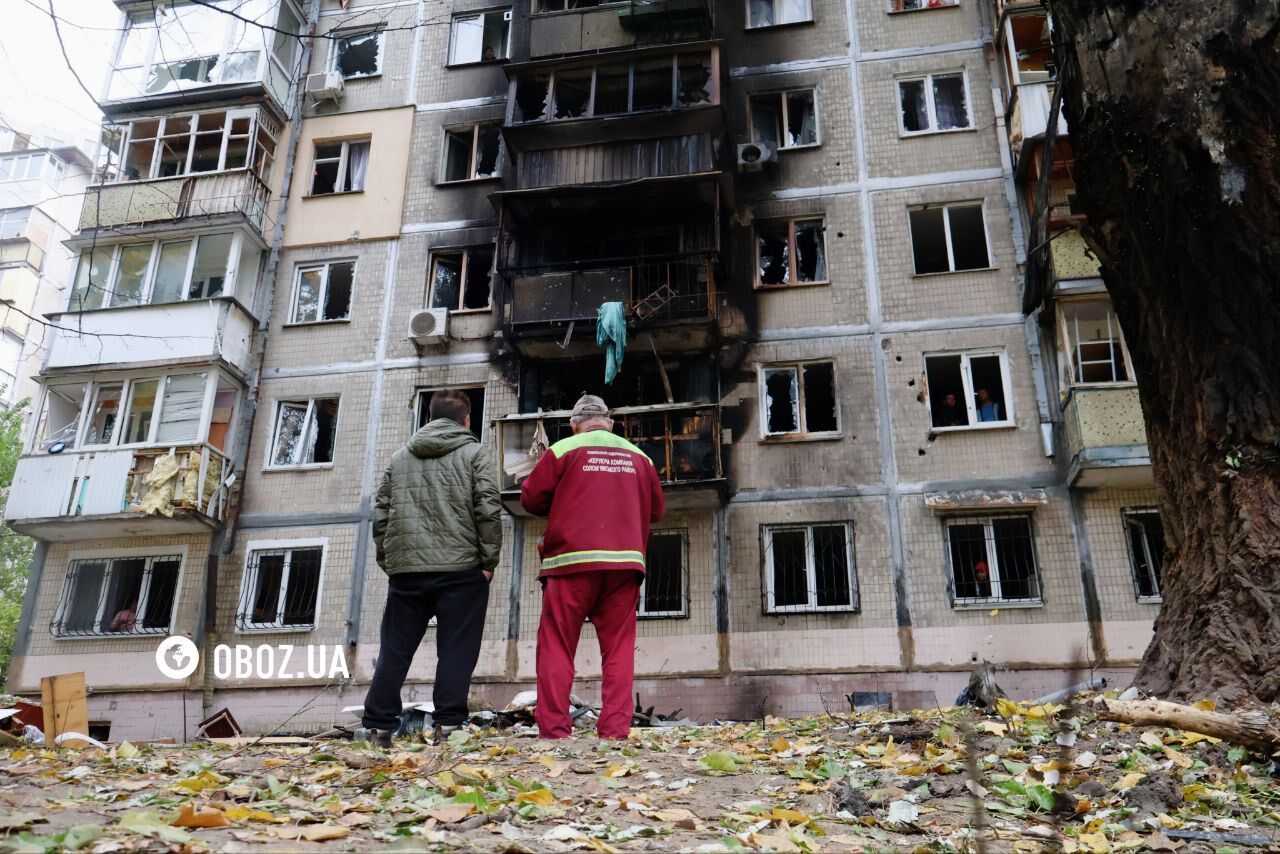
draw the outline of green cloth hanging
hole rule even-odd
[[[627,339],[627,334],[625,308],[622,302],[615,301],[603,303],[598,310],[596,344],[605,349],[606,357],[605,384],[612,384],[621,368]]]

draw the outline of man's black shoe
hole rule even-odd
[[[392,730],[368,729],[368,740],[373,746],[384,749],[390,749],[392,746]]]

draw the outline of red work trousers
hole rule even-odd
[[[536,665],[538,698],[535,715],[541,738],[554,739],[571,736],[572,724],[569,714],[569,698],[575,675],[574,660],[584,620],[589,617],[598,637],[602,660],[602,709],[596,726],[599,737],[607,739],[626,739],[629,734],[633,712],[632,693],[636,629],[636,613],[641,577],[639,573],[623,570],[594,570],[546,578],[538,637]]]

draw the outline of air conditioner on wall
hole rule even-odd
[[[752,142],[754,143],[738,144],[737,154],[738,167],[740,171],[761,171],[766,163],[777,163],[777,150],[772,144]]]
[[[327,71],[308,74],[306,78],[305,93],[314,102],[335,101],[340,98],[344,90],[345,82],[341,73],[337,71]]]
[[[447,341],[449,336],[448,332],[449,314],[447,309],[439,308],[418,310],[410,317],[408,337],[418,346]]]

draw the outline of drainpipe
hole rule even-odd
[[[262,293],[261,315],[255,335],[251,362],[254,366],[237,430],[232,469],[236,478],[229,491],[223,525],[211,542],[206,573],[205,606],[202,614],[203,658],[202,703],[205,717],[213,712],[214,674],[213,651],[216,639],[218,572],[220,560],[231,552],[243,493],[251,433],[256,412],[284,234],[288,203],[301,133],[302,114],[305,96],[304,73],[309,67],[320,9],[320,0],[308,0],[306,16],[307,36],[300,39],[301,47],[295,80],[296,93],[289,118],[290,129],[271,248],[262,276],[265,289]]]

